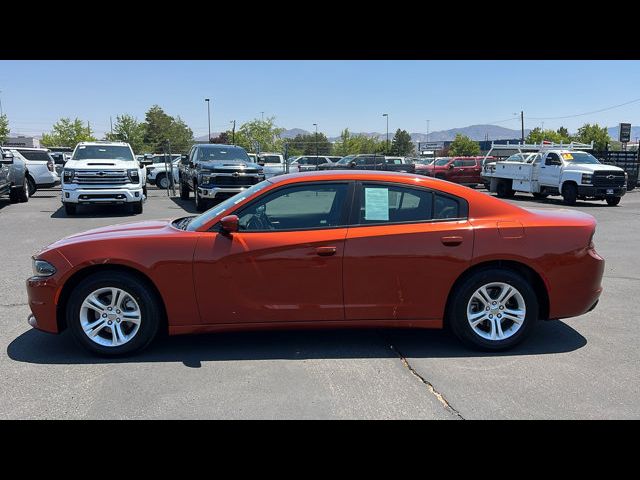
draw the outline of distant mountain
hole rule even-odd
[[[447,130],[430,132],[428,136],[428,141],[432,142],[451,141],[455,139],[456,134],[460,133],[469,137],[473,140],[480,141],[486,138],[490,140],[517,139],[521,138],[521,131],[506,128],[494,125],[473,125],[467,127],[451,129]],[[386,133],[370,132],[362,132],[360,133],[352,132],[351,135],[364,135],[368,137],[376,137],[380,140],[386,139]],[[427,133],[413,132],[410,136],[414,142],[427,142]],[[329,141],[338,141],[340,137],[330,137]],[[390,131],[389,136],[391,140],[396,131]],[[525,136],[529,133],[530,129],[525,129]]]
[[[614,127],[610,127],[606,130],[608,130],[609,135],[612,139],[617,141],[619,137],[619,127],[618,125]],[[632,126],[630,140],[635,143],[636,138],[640,137],[640,126]]]
[[[283,132],[280,136],[282,138],[287,139],[296,137],[298,135],[307,135],[312,133],[303,129],[295,128],[292,129],[288,129]]]

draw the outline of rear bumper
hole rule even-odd
[[[580,185],[578,188],[578,195],[582,196],[591,197],[604,197],[608,196],[621,197],[626,194],[626,186],[620,187],[603,187],[589,186]]]

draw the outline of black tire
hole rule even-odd
[[[20,201],[20,197],[21,191],[19,191],[24,189],[24,187],[20,188],[22,189],[12,188],[10,189],[9,196],[10,203],[17,203]]]
[[[443,174],[436,174],[435,177],[436,179],[445,180],[446,180],[446,176]]]
[[[156,178],[156,186],[159,188],[164,189],[168,189],[170,185],[169,179],[167,175],[163,173],[160,173]]]
[[[510,181],[503,180],[499,180],[496,187],[496,192],[498,197],[503,198],[510,198],[514,196],[515,192],[511,187],[512,185]]]
[[[621,199],[621,197],[608,197],[607,196],[606,201],[609,206],[616,206],[620,203]]]
[[[143,194],[146,198],[148,196],[147,192],[147,188],[146,183],[143,187]]]
[[[563,185],[562,192],[563,199],[565,204],[570,205],[575,205],[577,200],[578,193],[577,186],[573,183],[567,183]]]
[[[67,216],[75,215],[77,211],[77,205],[73,203],[64,203],[65,212]]]
[[[446,323],[461,341],[472,348],[488,351],[499,351],[508,349],[513,347],[522,341],[530,334],[539,314],[539,303],[535,292],[530,283],[519,273],[513,270],[507,269],[491,268],[476,272],[459,284],[451,296],[448,305]],[[511,336],[502,340],[489,340],[482,337],[473,330],[467,318],[467,311],[468,305],[474,293],[482,286],[495,282],[506,283],[519,291],[525,303],[526,311],[525,318],[519,329]]]
[[[133,214],[142,214],[143,212],[143,202],[142,200],[140,201],[131,203],[131,210]]]
[[[184,182],[181,177],[180,179],[179,186],[180,198],[183,200],[188,200],[189,198],[189,189],[188,185],[184,183]]]
[[[548,196],[548,194],[540,192],[533,192],[532,194],[534,198],[539,199],[546,199]]]
[[[195,207],[198,212],[202,212],[206,210],[207,210],[207,201],[202,198],[198,191],[197,185],[198,184],[194,182],[193,188],[194,192],[194,197]]]
[[[33,178],[29,176],[25,177],[25,181],[28,187],[28,192],[30,197],[34,195],[37,190],[37,186]]]
[[[106,271],[92,274],[80,282],[74,289],[66,305],[65,320],[68,327],[77,343],[94,354],[111,357],[127,355],[140,351],[149,345],[156,336],[163,317],[160,305],[161,301],[146,282],[131,274],[123,272]],[[141,315],[139,330],[127,343],[119,346],[108,346],[100,345],[89,339],[83,330],[80,321],[80,312],[82,304],[89,294],[99,289],[113,287],[123,290],[133,298],[139,306]]]

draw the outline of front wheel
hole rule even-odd
[[[198,190],[198,188],[197,183],[194,183],[194,196],[195,206],[197,211],[202,212],[206,210],[207,208],[206,202],[201,196]]]
[[[66,215],[71,216],[71,215],[75,215],[77,211],[77,205],[72,203],[65,203],[64,206]]]
[[[575,205],[577,200],[578,195],[577,186],[572,183],[568,183],[563,186],[562,190],[562,194],[565,204],[570,205]]]
[[[608,197],[607,196],[606,201],[609,206],[616,206],[620,203],[621,199],[621,197]]]
[[[85,278],[73,291],[66,306],[66,322],[76,341],[83,347],[95,354],[106,356],[116,356],[130,354],[146,347],[156,335],[162,318],[158,300],[145,283],[131,274],[120,272],[100,272]]]
[[[517,272],[504,269],[487,269],[475,273],[458,286],[451,297],[448,310],[447,321],[453,331],[463,343],[474,348],[490,351],[497,351],[509,349],[524,340],[529,334],[538,316],[538,299],[531,285]]]
[[[34,180],[30,177],[26,177],[25,181],[28,187],[28,193],[30,197],[34,195],[35,194],[37,190],[37,186]]]
[[[181,178],[179,184],[179,188],[180,198],[183,200],[188,200],[189,198],[189,187]]]
[[[141,200],[142,201],[132,203],[131,205],[131,209],[133,214],[142,214],[143,212],[143,201]]]

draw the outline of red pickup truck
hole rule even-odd
[[[481,172],[481,164],[483,157],[478,156],[476,157],[453,157],[439,158],[429,165],[426,166],[426,174],[433,177],[460,184],[475,186],[482,183]]]

